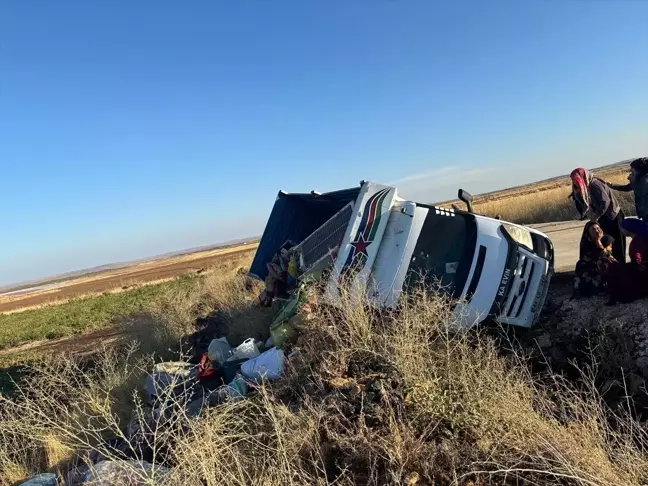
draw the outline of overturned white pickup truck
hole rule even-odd
[[[553,269],[554,253],[552,244],[547,236],[533,229],[477,215],[472,211],[472,197],[461,189],[458,196],[467,204],[468,211],[432,206],[398,198],[396,188],[363,181],[359,187],[326,193],[293,193],[279,192],[249,273],[262,280],[268,275],[266,264],[286,241],[297,242],[300,270],[306,274],[316,274],[326,267],[331,268],[327,289],[332,296],[336,295],[341,282],[353,277],[374,304],[392,307],[396,306],[402,293],[413,286],[424,284],[447,293],[454,300],[456,321],[463,327],[469,327],[486,320],[496,320],[507,324],[529,327],[536,321],[543,307]]]

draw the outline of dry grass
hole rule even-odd
[[[524,224],[542,223],[577,219],[578,215],[575,210],[572,202],[568,197],[571,190],[569,184],[565,186],[549,189],[535,193],[526,194],[511,198],[477,203],[475,208],[478,213],[493,217],[500,215],[502,219]],[[629,215],[635,212],[634,201],[632,193],[615,192],[622,209]],[[609,182],[618,183],[627,183],[627,175],[621,174],[608,179]]]
[[[125,468],[150,484],[189,485],[232,485],[471,484],[640,485],[648,480],[648,459],[642,447],[646,444],[646,427],[606,407],[585,373],[579,382],[567,382],[556,375],[533,377],[521,357],[505,358],[492,339],[475,331],[465,334],[452,334],[447,328],[452,319],[448,301],[421,292],[397,312],[387,314],[358,304],[344,295],[341,307],[319,305],[299,340],[296,353],[290,357],[283,381],[262,387],[245,400],[205,409],[198,417],[189,416],[182,398],[167,398],[165,405],[175,413],[155,416],[142,405],[141,390],[144,377],[154,359],[150,351],[168,352],[171,341],[185,332],[194,317],[213,307],[230,334],[262,333],[268,318],[252,304],[256,289],[249,290],[235,270],[204,281],[204,286],[180,295],[169,295],[154,316],[168,339],[154,340],[145,354],[141,347],[103,352],[91,366],[70,359],[38,364],[15,397],[0,397],[0,484],[9,484],[46,469],[63,472],[70,463],[87,461],[92,452],[118,459],[103,440],[112,437],[126,438],[130,452],[139,453],[146,447],[149,460],[172,470],[151,470],[132,463]],[[142,432],[135,439],[124,436],[124,427],[133,415]]]
[[[568,197],[571,191],[570,181],[566,177],[549,183],[541,182],[534,185],[524,186],[481,196],[475,197],[475,212],[491,217],[499,216],[504,220],[515,222],[521,224],[536,224],[577,219],[578,215],[574,208],[573,203]],[[609,182],[620,184],[627,184],[628,167],[621,168],[603,169],[594,172],[599,176]],[[633,193],[614,192],[622,208],[629,216],[635,213]],[[462,203],[454,202],[461,207]]]

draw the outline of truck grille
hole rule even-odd
[[[300,265],[303,272],[307,272],[313,268],[325,258],[329,257],[332,251],[338,247],[345,233],[353,211],[353,202],[350,202],[299,244],[296,248],[299,252],[300,256]]]
[[[519,317],[524,307],[527,300],[529,289],[532,285],[534,273],[536,270],[536,265],[531,258],[520,252],[514,275],[514,279],[509,292],[505,315],[508,317]]]

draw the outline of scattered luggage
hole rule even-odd
[[[52,473],[45,473],[37,475],[31,478],[25,482],[21,483],[20,486],[57,486],[57,475]]]
[[[196,378],[197,367],[188,363],[182,362],[163,362],[155,365],[152,373],[147,377],[146,388],[150,401],[153,402],[161,397],[167,398],[180,395],[191,389]]]
[[[275,380],[281,377],[284,371],[284,363],[285,357],[282,349],[274,347],[269,350],[261,354],[255,358],[249,360],[242,364],[241,371],[244,376],[254,381]]]
[[[198,417],[208,408],[244,399],[257,382],[279,379],[284,373],[285,349],[289,350],[296,341],[300,328],[310,313],[303,284],[293,297],[283,303],[268,330],[271,336],[264,342],[249,338],[233,348],[225,336],[210,340],[212,333],[201,333],[202,349],[192,359],[194,364],[180,361],[155,364],[145,384],[150,406],[134,413],[121,438],[112,439],[96,450],[88,452],[87,459],[71,468],[63,477],[67,485],[133,486],[162,484],[170,469],[153,465],[155,457],[152,448],[160,429],[169,426],[174,418],[184,419]],[[288,248],[282,248],[280,261],[273,262],[273,267],[285,285],[287,277],[292,286],[297,284],[296,258],[289,256]],[[20,486],[57,486],[58,476],[48,473],[35,476]],[[111,452],[105,455],[99,452],[105,448]],[[271,298],[278,296],[274,291]]]
[[[227,359],[231,355],[232,349],[226,337],[222,337],[217,339],[213,339],[210,343],[208,349],[208,356],[210,361],[222,365]]]
[[[216,375],[216,371],[213,366],[212,362],[209,358],[208,353],[204,353],[202,357],[198,367],[197,374],[197,378],[200,383],[203,383],[214,377]]]

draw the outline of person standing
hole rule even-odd
[[[572,181],[572,197],[582,220],[588,219],[599,224],[603,232],[611,236],[614,240],[612,254],[618,262],[626,262],[626,243],[620,225],[624,218],[623,212],[620,208],[619,204],[610,187],[602,180],[593,176],[590,171],[583,168],[578,168],[573,170],[570,176]]]
[[[628,178],[629,184],[619,184],[605,183],[612,189],[623,192],[633,192],[635,201],[636,214],[639,219],[648,222],[648,157],[643,157],[633,160],[630,165],[631,172]]]

